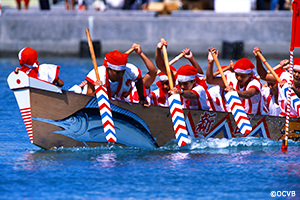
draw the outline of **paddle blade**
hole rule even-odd
[[[251,132],[252,131],[252,127],[249,119],[242,104],[237,92],[235,91],[230,92],[226,93],[225,97],[230,107],[232,113],[239,129],[241,133],[245,135]]]
[[[96,86],[96,95],[100,113],[103,126],[104,132],[106,136],[106,140],[109,142],[115,143],[117,141],[114,124],[112,117],[112,115],[109,100],[107,93],[107,89],[103,86]]]
[[[188,134],[185,122],[183,111],[181,105],[180,95],[178,94],[177,94],[170,96],[168,99],[173,126],[175,132],[175,136],[179,147],[181,147],[185,145],[190,143],[190,139],[188,136]]]
[[[294,0],[292,4],[293,13],[292,24],[291,39],[290,50],[293,51],[294,49],[294,47],[300,47],[300,0]]]

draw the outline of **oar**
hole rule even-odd
[[[225,71],[226,71],[230,69],[231,67],[232,66],[227,66],[222,70]],[[220,71],[217,71],[213,73],[213,76],[216,76],[220,74]],[[204,77],[203,79],[205,82],[206,78],[206,77]]]
[[[106,140],[109,142],[115,143],[117,141],[114,124],[112,117],[112,115],[108,96],[107,94],[107,90],[105,86],[101,85],[102,86],[95,86],[96,95],[100,112],[102,122],[105,135],[106,135]],[[90,51],[92,60],[93,61],[94,71],[95,71],[97,80],[100,80],[97,63],[91,38],[88,28],[86,28],[86,33],[88,41]]]
[[[186,127],[183,111],[182,109],[180,95],[178,94],[172,94],[168,99],[171,116],[175,133],[175,136],[179,147],[181,147],[189,143],[190,143],[190,139],[189,139]],[[169,84],[171,90],[174,86],[168,58],[166,46],[163,46],[162,48],[167,74],[169,80]]]
[[[230,91],[232,92],[227,92],[225,95],[226,100],[230,107],[230,109],[233,115],[238,127],[241,133],[245,135],[251,132],[252,131],[252,127],[249,119],[245,111],[238,94],[236,91]],[[224,74],[221,66],[215,53],[212,53],[214,60],[217,66],[225,86],[226,87],[228,87],[228,84]]]
[[[181,53],[178,55],[168,63],[170,64],[168,65],[172,65],[182,58],[184,55],[185,54]]]
[[[124,53],[129,54],[133,52],[134,50],[134,48],[131,48]]]
[[[289,63],[289,62],[290,61],[286,60],[283,66],[280,64],[277,65],[272,68],[274,71],[280,68]],[[255,76],[259,79],[260,79],[260,76]],[[268,70],[267,73],[270,73],[270,70]]]

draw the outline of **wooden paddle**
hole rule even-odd
[[[89,31],[88,27],[87,29],[86,27],[86,33],[88,41],[89,48],[93,64],[93,65],[95,72],[97,80],[100,80],[98,69],[97,63],[94,50],[91,38]]]
[[[168,63],[170,64],[168,65],[172,65],[182,58],[184,55],[185,54],[181,53],[178,55]]]
[[[230,109],[238,126],[241,133],[245,135],[251,132],[252,131],[252,127],[249,119],[245,111],[238,94],[237,91],[226,92],[225,97],[226,99],[228,104],[230,105]],[[228,84],[226,78],[224,74],[221,66],[215,53],[212,53],[214,60],[217,66],[225,86],[226,87],[228,87]]]
[[[187,132],[186,125],[182,108],[181,103],[180,95],[178,94],[172,94],[168,99],[171,116],[175,133],[175,137],[179,146],[180,147],[181,147],[191,142]],[[170,89],[172,89],[174,86],[168,58],[166,46],[165,45],[162,47],[165,64],[167,75],[168,76]]]
[[[107,88],[102,85],[98,86],[95,86],[96,95],[100,112],[100,114],[103,126],[104,132],[106,136],[106,140],[109,142],[115,143],[117,141],[114,124],[111,111],[109,100],[107,93]],[[97,80],[100,80],[97,63],[91,38],[88,27],[87,29],[86,27],[86,33],[87,37],[92,60],[93,61],[93,65]]]
[[[227,70],[231,69],[231,66],[226,66],[223,70],[223,71],[227,71]],[[213,73],[213,76],[216,76],[220,74],[220,71],[217,71]],[[203,79],[205,82],[206,78],[206,77],[204,77]]]
[[[273,72],[274,71],[280,68],[289,63],[289,62],[290,61],[286,60],[283,66],[280,64],[277,65],[272,68]],[[271,73],[269,69],[267,72],[267,73]],[[260,76],[255,76],[259,79],[260,79]]]
[[[185,55],[182,53],[181,53],[178,55],[169,62],[169,66],[173,65],[175,63]],[[160,72],[161,74],[161,70],[157,70],[157,76]]]
[[[278,76],[273,69],[269,64],[261,53],[262,52],[257,52],[257,54],[261,60],[268,69],[270,72],[274,77],[279,84],[281,81]]]
[[[133,52],[134,50],[134,48],[131,48],[124,53],[129,54]]]

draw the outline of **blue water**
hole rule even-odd
[[[174,140],[163,148],[147,150],[127,147],[70,148],[45,151],[31,144],[24,125],[16,102],[13,93],[8,87],[6,80],[8,75],[18,64],[17,59],[1,59],[0,60],[1,69],[0,84],[2,90],[0,100],[0,199],[118,199],[270,199],[300,199],[300,143],[289,142],[288,152],[284,153],[280,150],[281,142],[255,138],[234,139],[230,140],[222,139],[202,139],[196,140],[183,148],[178,148]],[[52,63],[61,65],[60,77],[65,81],[64,90],[81,82],[92,67],[91,59],[67,58],[41,58],[39,63]],[[200,58],[199,62],[205,71],[206,65],[206,58]],[[277,64],[278,60],[268,62],[273,66]],[[132,59],[137,63],[141,63],[139,59]],[[275,191],[275,197],[271,196],[271,191]],[[142,67],[142,73],[147,72]]]

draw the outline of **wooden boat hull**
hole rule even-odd
[[[31,142],[40,147],[46,149],[50,149],[64,147],[93,147],[107,145],[103,129],[96,98],[91,96],[79,94],[63,90],[53,85],[29,77],[23,73],[15,74],[13,71],[8,78],[8,82],[15,95]],[[118,139],[115,145],[139,147],[140,148],[155,148],[160,147],[175,139],[174,131],[169,108],[153,106],[146,108],[138,104],[133,104],[121,101],[111,100],[111,108],[115,125],[116,133]],[[274,140],[280,140],[283,135],[285,122],[285,117],[280,117],[257,115],[248,115],[253,129],[253,131],[247,135],[242,135],[237,127],[233,117],[231,113],[194,110],[185,109],[184,112],[190,137],[221,138],[225,138],[229,139],[237,137],[257,137],[268,138]],[[290,139],[299,140],[300,122],[295,118],[291,118],[290,129]]]

